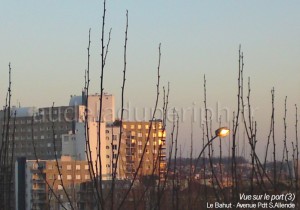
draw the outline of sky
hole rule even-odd
[[[151,1],[113,0],[107,2],[107,13],[105,25],[105,38],[107,42],[109,29],[112,28],[111,40],[104,77],[104,91],[113,94],[116,99],[117,111],[120,106],[123,64],[123,51],[126,16],[126,9],[129,14],[125,100],[127,108],[147,112],[155,105],[158,57],[158,47],[161,42],[161,65],[160,96],[162,96],[162,87],[170,83],[169,106],[171,111],[174,106],[180,114],[179,139],[184,157],[189,153],[192,109],[196,115],[194,125],[194,155],[201,150],[201,125],[203,121],[204,100],[203,77],[206,76],[208,108],[212,110],[213,130],[218,128],[218,114],[223,113],[222,125],[230,126],[232,115],[237,106],[238,49],[240,44],[244,55],[244,79],[251,78],[251,101],[254,111],[254,118],[258,123],[259,145],[260,153],[264,150],[269,129],[271,112],[271,89],[275,87],[276,137],[279,158],[282,150],[283,134],[284,100],[287,95],[288,143],[295,141],[295,103],[300,107],[300,58],[300,2],[295,0],[285,1],[272,0],[260,1],[256,0],[250,1],[198,1],[156,0]],[[71,95],[79,95],[84,85],[84,72],[87,67],[88,32],[91,27],[91,84],[90,92],[100,92],[99,82],[101,57],[100,46],[103,2],[94,0],[85,1],[73,0],[46,0],[42,1],[30,0],[24,1],[17,0],[1,2],[0,10],[0,26],[1,30],[0,41],[0,100],[4,103],[8,82],[8,63],[11,62],[12,78],[13,104],[24,106],[49,107],[54,101],[57,106],[68,104]],[[229,141],[225,139],[225,147],[230,148]],[[171,130],[172,122],[169,122],[168,134]],[[242,139],[243,131],[238,135]],[[160,98],[160,108],[162,105],[162,98]],[[141,114],[135,118],[142,119]]]

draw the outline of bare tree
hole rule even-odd
[[[15,129],[11,124],[11,120],[12,116],[11,111],[12,84],[11,75],[11,65],[9,62],[8,69],[9,74],[8,81],[8,88],[6,96],[5,104],[3,112],[3,118],[2,131],[0,145],[0,202],[4,209],[10,209],[12,201],[11,199],[12,187],[11,183],[12,179],[11,178],[13,174],[12,167],[12,161],[14,157],[13,148],[10,152],[11,141],[14,145],[14,130],[12,137],[10,131]]]

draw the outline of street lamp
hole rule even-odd
[[[224,137],[228,135],[229,135],[230,131],[227,127],[222,127],[218,128],[215,132],[215,136],[207,142],[203,148],[202,149],[196,161],[195,168],[196,169],[198,161],[202,154],[206,148],[215,138],[220,137]]]
[[[218,135],[220,137],[224,137],[228,135],[230,131],[227,127],[222,127],[218,129],[215,131],[216,136],[214,137],[215,139]]]

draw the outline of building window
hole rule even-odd
[[[76,170],[80,170],[80,165],[76,165]]]
[[[106,146],[106,149],[109,149],[109,146]]]
[[[112,140],[117,140],[117,135],[113,135],[112,138]]]
[[[57,180],[61,180],[63,178],[62,175],[57,175]]]
[[[87,180],[90,179],[90,175],[85,175],[85,179]]]
[[[106,136],[106,140],[109,140],[109,138],[110,137]]]
[[[123,125],[123,128],[126,129],[127,127],[127,125]]]
[[[85,170],[88,170],[89,169],[89,165],[85,165]]]
[[[113,150],[117,150],[117,145],[113,145]]]
[[[62,190],[63,189],[62,185],[59,184],[58,186],[58,190]]]
[[[107,135],[109,132],[109,130],[106,130]]]
[[[141,129],[141,125],[139,123],[138,128],[139,129]]]
[[[72,176],[71,175],[67,175],[67,180],[72,180]]]
[[[76,180],[80,180],[81,178],[81,176],[80,175],[76,175]]]
[[[67,170],[71,170],[72,168],[72,166],[71,165],[67,165]]]
[[[108,155],[106,155],[106,158],[110,158],[110,156]]]
[[[149,125],[145,125],[145,129],[149,129]]]

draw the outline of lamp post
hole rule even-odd
[[[203,148],[202,149],[196,161],[195,165],[195,169],[196,171],[197,164],[201,156],[206,148],[212,141],[218,137],[223,137],[227,136],[230,132],[230,130],[226,127],[222,127],[218,128],[215,132],[215,136],[207,142]]]

